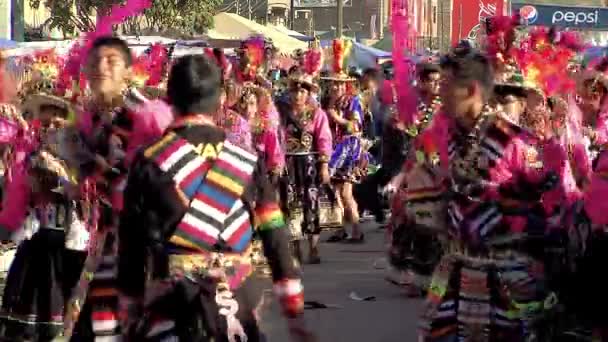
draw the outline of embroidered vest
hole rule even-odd
[[[206,251],[239,253],[244,251],[251,240],[253,230],[249,213],[240,198],[251,180],[257,159],[255,155],[227,141],[224,142],[216,160],[209,160],[200,156],[193,145],[173,132],[168,134],[145,151],[145,155],[152,160],[166,173],[172,177],[179,195],[188,205],[188,210],[179,223],[170,241],[179,246],[194,249],[202,252]]]

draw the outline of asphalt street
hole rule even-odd
[[[363,226],[366,240],[364,244],[356,245],[323,243],[321,247],[322,264],[318,265],[303,265],[304,272],[305,300],[318,302],[335,308],[305,310],[306,323],[316,334],[318,341],[329,342],[415,342],[417,319],[423,300],[408,298],[401,289],[384,280],[388,271],[385,257],[384,230],[379,230],[376,223],[367,223]],[[290,342],[286,320],[282,318],[277,305],[273,301],[272,296],[268,292],[262,325],[269,342]],[[354,300],[350,297],[361,299],[368,297],[375,297],[371,301]]]

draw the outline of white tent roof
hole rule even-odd
[[[240,16],[233,13],[220,13],[214,16],[214,29],[208,31],[207,36],[212,39],[223,39],[244,40],[253,35],[261,35],[272,40],[274,44],[281,52],[290,53],[297,49],[307,49],[307,43],[301,41],[271,27],[267,27]]]
[[[299,32],[292,30],[282,25],[269,25],[267,26],[271,27],[280,32],[293,37],[304,37],[308,38],[308,36]]]

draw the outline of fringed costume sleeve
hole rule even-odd
[[[604,145],[608,143],[608,111],[603,111],[599,113],[595,127],[595,134],[594,145]]]
[[[2,209],[0,212],[0,240],[11,240],[24,223],[29,205],[30,195],[31,189],[29,185],[26,171],[22,168],[24,167],[21,163],[11,168],[11,172],[12,176],[10,181],[6,184],[5,193],[2,204]]]
[[[269,171],[278,173],[284,168],[285,164],[285,157],[284,152],[281,145],[279,141],[278,129],[271,129],[264,132],[263,136],[266,158],[266,166]]]
[[[326,113],[319,107],[318,107],[315,112],[313,124],[314,130],[314,134],[316,149],[319,154],[319,160],[323,162],[327,162],[332,153],[332,148],[333,140],[330,127],[328,118]]]
[[[592,175],[590,183],[584,197],[584,209],[593,224],[600,225],[604,225],[608,224],[608,201],[605,200],[608,196],[608,152],[604,151],[599,155],[597,165]]]

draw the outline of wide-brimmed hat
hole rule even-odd
[[[33,94],[27,97],[23,105],[23,110],[28,112],[35,118],[39,117],[41,107],[46,106],[51,106],[63,109],[69,114],[73,110],[71,103],[67,100],[61,97],[43,93]]]
[[[494,91],[497,93],[520,93],[526,97],[532,94],[538,94],[543,95],[543,91],[537,84],[530,80],[525,78],[523,74],[520,70],[515,70],[511,72],[504,79],[498,80],[494,82]]]
[[[296,74],[289,78],[289,82],[290,86],[297,85],[299,84],[303,87],[308,89],[309,91],[316,92],[319,90],[319,86],[315,83],[312,75],[306,74]]]
[[[356,81],[356,79],[343,72],[338,73],[332,74],[328,76],[322,77],[320,78],[323,80],[338,82],[351,82]]]

